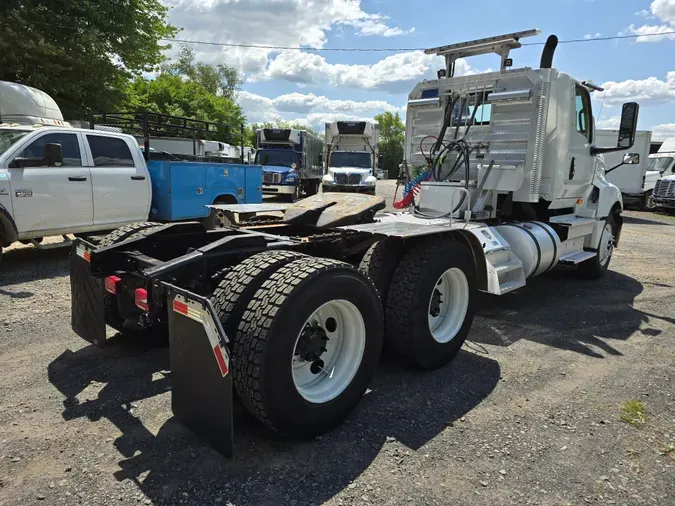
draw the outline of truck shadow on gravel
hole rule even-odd
[[[574,276],[574,271],[569,268],[559,268],[548,274],[528,281],[527,285],[515,293],[499,297],[481,294],[477,316],[469,338],[472,342],[502,346],[509,346],[518,340],[525,339],[542,344],[572,351],[596,358],[603,358],[607,355],[622,355],[619,351],[610,344],[608,340],[627,340],[636,330],[651,336],[659,335],[661,330],[640,327],[654,316],[633,308],[634,299],[643,291],[643,285],[635,279],[611,270],[601,280],[589,281]]]
[[[152,417],[152,410],[169,413],[167,396],[155,397],[170,390],[168,350],[139,344],[131,346],[125,337],[105,349],[89,346],[76,352],[66,351],[49,365],[49,381],[65,396],[63,416],[66,420],[86,417],[93,421],[106,418],[123,434],[111,442],[123,457],[115,474],[117,481],[130,480],[155,504],[212,504],[217,499],[239,505],[320,504],[345,489],[372,464],[375,459],[382,460],[387,467],[394,469],[406,459],[406,451],[417,450],[435,437],[452,437],[453,429],[442,432],[488,397],[499,381],[500,369],[497,362],[484,356],[462,351],[449,366],[433,372],[410,371],[389,359],[384,359],[369,392],[342,426],[312,441],[288,441],[267,430],[235,405],[235,457],[226,459],[172,418],[163,424],[156,435],[142,423],[141,418]],[[352,490],[359,498],[365,491]]]

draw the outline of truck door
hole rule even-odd
[[[594,159],[591,155],[591,148],[593,140],[592,116],[590,95],[587,89],[579,85],[575,85],[573,106],[574,108],[574,128],[570,136],[570,144],[568,153],[568,171],[565,178],[566,186],[566,192],[564,198],[577,198],[582,195],[587,185],[592,181],[594,166]]]
[[[34,139],[14,157],[43,157],[45,144],[61,144],[64,165],[57,167],[40,166],[19,168],[8,168],[15,221],[20,234],[31,232],[43,233],[73,231],[80,227],[92,226],[93,220],[92,186],[89,168],[83,165],[83,148],[81,134],[64,132],[45,133]]]
[[[147,221],[149,214],[151,191],[149,177],[144,161],[141,157],[138,149],[131,150],[127,139],[123,137],[118,137],[101,134],[87,133],[86,137],[90,160],[93,190],[94,225],[117,224],[139,221]]]

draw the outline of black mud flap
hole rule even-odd
[[[167,290],[167,302],[169,318],[169,331],[172,397],[172,410],[177,419],[218,451],[228,457],[233,456],[233,384],[226,336],[213,307],[208,299],[165,283]]]
[[[106,332],[104,298],[104,287],[103,280],[92,277],[90,267],[90,252],[95,249],[93,245],[81,239],[76,239],[71,249],[70,260],[71,306],[71,325],[76,334],[91,343],[103,346],[106,341]]]

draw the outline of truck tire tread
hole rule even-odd
[[[393,275],[387,296],[387,303],[385,311],[385,327],[392,330],[388,334],[389,344],[402,360],[410,365],[424,369],[433,369],[445,365],[458,353],[468,334],[473,318],[476,283],[475,269],[470,252],[463,244],[448,238],[436,238],[419,242],[411,247],[402,257]],[[427,300],[421,301],[417,289],[429,265],[438,259],[453,257],[458,267],[464,267],[469,282],[470,294],[469,306],[462,327],[454,338],[448,343],[438,346],[430,341],[431,335],[426,338],[422,333],[429,332],[427,328],[421,329],[427,324],[426,309],[424,307],[424,318],[416,318],[415,314],[420,308],[420,304],[427,305]]]
[[[301,432],[288,431],[275,422],[266,408],[266,394],[261,372],[264,365],[264,355],[272,337],[273,324],[284,304],[301,285],[305,286],[328,271],[338,269],[355,272],[359,277],[364,277],[352,265],[335,260],[307,256],[283,266],[265,281],[260,289],[255,293],[241,319],[236,337],[237,344],[232,355],[232,366],[234,383],[238,396],[247,411],[265,425],[280,433],[297,437],[311,437],[339,423],[342,419],[317,427],[307,427]],[[368,383],[372,377],[381,348],[381,312],[379,312],[380,324],[380,333],[369,337],[371,345],[378,348],[370,350],[371,355],[376,350],[377,357],[371,371],[364,372]],[[377,291],[372,289],[373,296],[377,298]]]
[[[267,278],[281,267],[306,255],[291,250],[273,250],[260,253],[252,256],[228,270],[219,281],[211,299],[220,321],[228,337],[232,340],[238,328],[240,319],[251,299]],[[235,343],[231,340],[231,346]]]
[[[118,228],[104,237],[98,245],[98,247],[106,247],[123,241],[129,239],[138,234],[142,231],[163,225],[161,223],[151,222],[140,222]]]

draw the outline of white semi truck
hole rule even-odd
[[[374,193],[377,180],[377,171],[379,160],[379,124],[363,121],[337,121],[325,124],[325,157],[327,169],[322,181],[324,191],[333,192],[337,191]]]
[[[652,132],[648,131],[636,131],[634,146],[629,149],[604,154],[605,175],[607,180],[619,188],[622,194],[624,205],[632,205],[644,209],[651,207],[651,197],[656,183],[660,176],[658,171],[647,169],[651,163],[649,156]],[[618,130],[596,130],[596,142],[602,146],[610,143],[617,138]],[[628,159],[625,155],[630,155],[630,164],[625,163]]]
[[[667,209],[675,209],[675,136],[664,140],[657,153],[651,154],[649,158],[649,169],[658,172],[660,177],[655,186],[652,200],[655,207]]]
[[[470,332],[479,291],[501,296],[526,285],[529,279],[562,265],[576,267],[581,275],[595,280],[605,275],[621,233],[623,204],[620,190],[605,179],[602,154],[633,148],[638,114],[637,103],[624,104],[617,139],[610,145],[597,145],[589,93],[596,87],[551,67],[557,38],[548,37],[538,68],[512,68],[511,50],[521,47],[520,39],[539,33],[531,30],[426,50],[446,59],[438,79],[421,81],[408,96],[404,162],[408,167],[420,165],[423,175],[408,182],[403,212],[375,214],[384,208],[384,198],[361,194],[323,192],[288,206],[261,205],[213,207],[242,214],[263,213],[228,230],[206,232],[195,224],[173,224],[120,232],[102,245],[79,239],[71,256],[72,320],[74,331],[90,342],[106,345],[105,326],[123,320],[148,328],[168,328],[172,377],[172,408],[177,418],[226,455],[232,455],[233,394],[262,423],[286,436],[310,438],[339,424],[358,403],[374,375],[384,340],[408,364],[425,369],[441,368],[456,356]],[[499,71],[454,77],[455,60],[490,53],[502,57]],[[265,212],[284,209],[284,218],[274,218]]]

